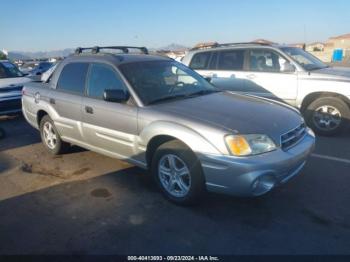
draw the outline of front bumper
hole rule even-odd
[[[18,113],[22,111],[21,96],[13,96],[15,97],[4,98],[0,99],[0,115],[6,115]]]
[[[293,147],[285,151],[279,148],[277,150],[259,155],[247,157],[239,157],[218,155],[198,154],[202,167],[205,176],[207,189],[214,192],[229,194],[239,196],[258,196],[268,192],[278,185],[285,183],[290,179],[298,174],[306,163],[306,160],[313,150],[315,143],[315,137],[312,132],[307,133],[301,141]]]

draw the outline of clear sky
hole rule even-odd
[[[329,37],[350,32],[350,0],[335,0],[331,1],[317,0],[278,0],[274,1],[248,0],[126,0],[0,0],[0,49],[5,48],[9,50],[30,51],[46,51],[81,46],[121,44],[126,45],[144,45],[148,47],[159,47],[173,43],[191,46],[198,42],[209,41],[227,42],[250,41],[257,38],[263,38],[282,43],[308,42],[325,40]]]

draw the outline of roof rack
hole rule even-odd
[[[257,42],[242,42],[232,43],[228,43],[220,44],[215,42],[210,45],[201,44],[196,46],[189,50],[191,50],[192,51],[202,49],[214,48],[219,47],[235,46],[238,45],[256,45],[269,46],[272,44]]]
[[[91,50],[91,53],[95,54],[99,53],[102,49],[111,49],[120,50],[124,53],[129,53],[129,49],[138,49],[144,54],[149,54],[148,49],[145,47],[126,46],[108,46],[102,47],[96,46],[94,47],[86,47],[84,48],[80,47],[76,48],[75,53],[76,54],[80,54],[85,50]]]

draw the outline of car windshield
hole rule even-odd
[[[9,78],[22,77],[24,76],[22,72],[13,64],[9,62],[0,62],[0,78]]]
[[[182,64],[175,61],[148,61],[146,62],[139,62],[124,64],[120,66],[120,69],[144,104],[152,104],[168,100],[189,98],[195,96],[204,95],[220,91],[216,88],[198,74]]]
[[[300,48],[290,47],[283,47],[285,48],[280,48],[291,57],[293,58],[295,62],[296,62],[304,68],[304,69],[309,71],[314,70],[320,69],[329,67],[320,60],[311,54],[307,52]]]

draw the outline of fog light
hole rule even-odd
[[[276,182],[275,178],[271,175],[264,175],[259,177],[252,183],[252,187],[253,195],[258,196],[262,195],[268,192],[275,186]]]

